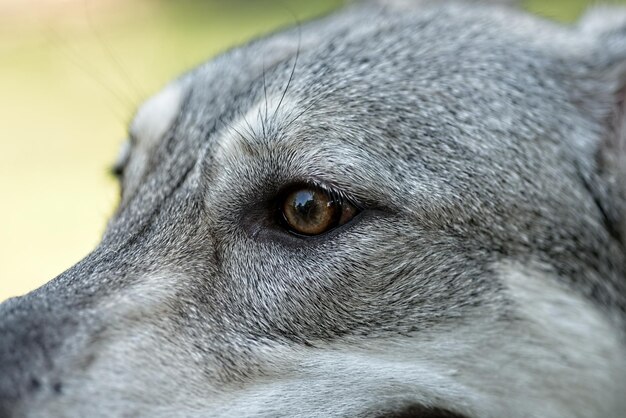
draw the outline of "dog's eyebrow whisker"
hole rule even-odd
[[[275,120],[278,111],[294,78],[295,72],[299,57],[301,46],[301,25],[296,16],[294,16],[297,24],[298,34],[298,42],[293,65],[291,70],[290,75],[285,88],[282,93],[281,97],[273,113],[272,119]]]
[[[108,83],[107,83],[103,73],[98,71],[97,67],[91,64],[85,59],[81,55],[77,50],[69,45],[69,41],[62,36],[53,27],[46,27],[47,37],[54,38],[51,42],[55,41],[60,46],[59,50],[64,54],[66,58],[89,78],[94,82],[102,87],[105,91],[109,93],[118,104],[130,110],[136,107],[135,102],[131,97],[126,95],[123,90],[121,92]],[[127,125],[127,116],[122,114],[119,110],[117,106],[112,106],[111,103],[107,103],[109,108],[116,118],[120,120],[123,125]]]
[[[228,129],[229,122],[226,121],[225,116],[226,115],[221,115],[216,118],[216,122],[214,124],[214,128],[213,132],[216,132],[218,128],[218,123],[221,125],[219,128],[224,128]]]
[[[245,141],[247,138],[242,132],[233,126],[230,126],[227,128],[233,131],[239,136],[241,140]]]
[[[264,118],[261,109],[258,109],[257,115],[257,119],[260,121],[262,129],[263,136],[264,138],[267,136]]]
[[[27,296],[0,303],[0,417],[60,415],[71,418],[136,411],[135,415],[246,417],[288,415],[341,417],[352,416],[455,418],[499,417],[626,417],[626,201],[626,124],[626,10],[587,21],[579,29],[551,23],[492,3],[512,0],[433,2],[380,0],[358,2],[335,14],[291,27],[224,53],[173,80],[138,108],[128,129],[133,151],[121,147],[121,198],[97,248],[50,284]],[[96,66],[115,91],[124,82]],[[605,40],[593,35],[617,17]]]
[[[89,1],[85,1],[84,6],[87,23],[93,34],[100,48],[111,61],[114,67],[121,75],[128,88],[129,86],[138,100],[145,97],[147,95],[142,90],[137,80],[131,76],[130,72],[125,69],[120,60],[116,57],[111,48],[96,26],[93,20]]]
[[[216,122],[214,124],[214,128],[213,132],[217,132],[218,129],[223,129],[227,131],[227,132],[231,132],[234,131],[231,126],[230,122],[227,122],[224,115],[221,115],[216,118]],[[220,126],[218,128],[218,122]]]
[[[302,116],[328,95],[322,95],[310,103],[292,119],[285,125],[281,128],[285,130],[286,130]],[[288,116],[291,116],[291,112],[290,115]]]
[[[250,137],[254,137],[258,135],[257,134],[255,130],[248,120],[247,116],[242,113],[240,117],[241,117],[244,122]]]
[[[241,140],[243,141],[247,140],[247,137],[237,128],[232,124],[224,121],[224,117],[220,115],[219,120],[222,125],[223,125],[227,132],[233,132],[238,135]]]
[[[265,126],[267,121],[268,121],[268,106],[269,108],[268,101],[267,90],[266,75],[266,71],[265,62],[263,62],[262,73],[263,80],[264,100],[265,109],[264,110],[264,117],[261,121],[263,127],[263,131],[264,137],[267,135]]]

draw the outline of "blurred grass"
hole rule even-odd
[[[227,48],[284,25],[332,10],[340,5],[341,0],[293,0],[177,1],[65,0],[62,4],[53,0],[0,0],[0,108],[2,112],[2,134],[0,138],[0,187],[3,197],[0,207],[0,300],[26,292],[44,283],[83,257],[96,245],[117,200],[117,185],[106,173],[126,132],[126,125],[137,105],[172,77]],[[589,2],[582,0],[529,0],[528,7],[541,15],[565,21],[574,20]]]

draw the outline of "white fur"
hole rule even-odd
[[[149,148],[153,147],[163,136],[173,123],[178,114],[184,98],[184,94],[185,90],[180,83],[172,83],[148,100],[137,112],[130,128],[130,133],[138,142],[142,146]]]
[[[314,348],[296,347],[259,342],[253,355],[268,365],[263,377],[237,386],[205,388],[191,397],[188,389],[203,384],[194,380],[194,373],[189,374],[185,392],[187,409],[182,411],[173,402],[171,408],[164,404],[153,412],[152,416],[219,417],[241,416],[252,417],[304,416],[309,417],[356,416],[360,414],[389,412],[413,404],[439,406],[474,417],[543,418],[601,417],[608,418],[623,418],[626,407],[626,356],[618,329],[594,304],[564,285],[545,266],[523,267],[512,263],[494,266],[510,300],[511,310],[509,319],[498,319],[496,309],[487,306],[462,324],[441,326],[416,332],[412,337],[378,338],[355,337],[335,343],[320,343]],[[138,286],[131,294],[149,304],[165,302],[172,292],[162,279],[153,277],[150,286]],[[125,344],[116,345],[108,349],[124,351]],[[112,368],[105,365],[104,372]]]
[[[409,338],[400,338],[345,342],[319,348],[269,348],[266,355],[273,368],[266,380],[214,399],[209,409],[221,416],[350,416],[364,411],[364,407],[397,406],[414,403],[439,406],[477,417],[535,417],[539,418],[592,417],[621,418],[626,410],[626,353],[615,328],[598,308],[561,283],[546,270],[501,264],[498,269],[512,301],[512,321],[499,321],[492,316],[495,312],[488,308],[479,317],[470,319],[466,325],[421,331]]]
[[[172,126],[180,112],[186,93],[188,85],[187,81],[176,81],[167,86],[141,106],[134,117],[129,129],[130,141],[123,145],[118,160],[118,165],[123,168],[124,176],[123,201],[136,190],[149,161],[149,156],[154,152],[154,148],[159,144],[167,132]]]
[[[622,28],[626,26],[626,8],[613,7],[606,5],[596,5],[586,11],[584,15],[579,22],[578,25],[581,31],[589,35],[595,35],[608,32]]]
[[[240,144],[244,141],[251,141],[265,137],[269,126],[281,126],[277,121],[289,122],[289,118],[293,118],[297,116],[294,112],[297,108],[292,99],[287,96],[281,98],[281,95],[273,95],[259,101],[245,114],[235,119],[218,139],[219,148],[215,158],[220,161],[223,158],[228,158],[235,155],[241,154]]]

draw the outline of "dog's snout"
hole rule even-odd
[[[41,393],[57,394],[62,391],[62,382],[56,379],[53,372],[54,366],[52,359],[60,347],[60,342],[72,327],[72,319],[68,316],[59,314],[51,301],[44,299],[36,292],[26,296],[11,299],[0,305],[0,418],[20,416],[20,405],[29,402]]]
[[[43,359],[41,330],[32,328],[31,315],[27,314],[25,297],[11,299],[0,306],[0,417],[10,417],[17,408],[19,402],[28,390],[25,384],[26,377],[24,371],[32,364],[40,363]],[[38,391],[42,383],[38,377],[32,376],[31,388]]]

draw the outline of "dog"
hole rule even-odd
[[[116,166],[122,189],[120,203],[98,247],[83,260],[41,288],[0,305],[0,417],[467,417],[625,417],[626,409],[626,10],[596,7],[571,26],[545,21],[505,2],[379,0],[354,3],[330,15],[280,31],[230,51],[177,78],[138,109],[129,129],[129,140]]]

